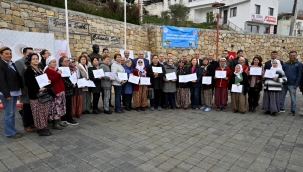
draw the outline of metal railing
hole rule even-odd
[[[243,32],[245,31],[233,23],[228,20],[227,19],[227,23],[223,24],[223,19],[220,19],[220,22],[219,22],[223,27],[224,28],[238,32]]]

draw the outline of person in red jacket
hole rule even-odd
[[[225,72],[224,76],[219,77],[219,74],[215,74],[214,78],[215,80],[215,104],[217,107],[216,111],[222,111],[226,112],[226,110],[223,106],[227,104],[228,88],[228,81],[229,81],[232,74],[231,70],[226,64],[226,60],[225,58],[221,58],[220,61],[220,66],[216,68],[215,73],[217,73],[217,71],[225,71]]]
[[[48,78],[51,82],[51,86],[56,96],[52,101],[49,114],[50,114],[50,120],[52,120],[53,124],[53,129],[61,130],[65,128],[62,128],[67,126],[68,125],[64,125],[60,120],[63,115],[65,115],[66,111],[66,105],[65,107],[66,102],[65,95],[65,88],[62,77],[61,76],[62,71],[60,70],[56,70],[56,59],[52,57],[48,57],[46,60],[46,68],[44,69],[46,74],[47,74]]]

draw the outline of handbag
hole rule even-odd
[[[148,88],[147,91],[147,98],[150,99],[154,99],[154,89],[152,88]]]
[[[55,95],[52,89],[46,89],[43,91],[36,94],[38,95],[36,95],[38,99],[38,101],[42,104],[46,103],[47,102],[52,101],[55,97]]]

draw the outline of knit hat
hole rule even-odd
[[[46,59],[46,63],[47,67],[52,60],[56,60],[54,57],[50,56]]]
[[[244,51],[240,49],[240,50],[237,51],[237,55],[238,54],[241,52],[242,52]]]

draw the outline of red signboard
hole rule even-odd
[[[277,17],[270,16],[266,16],[264,20],[264,22],[268,23],[272,23],[275,24],[277,19],[275,18]]]

